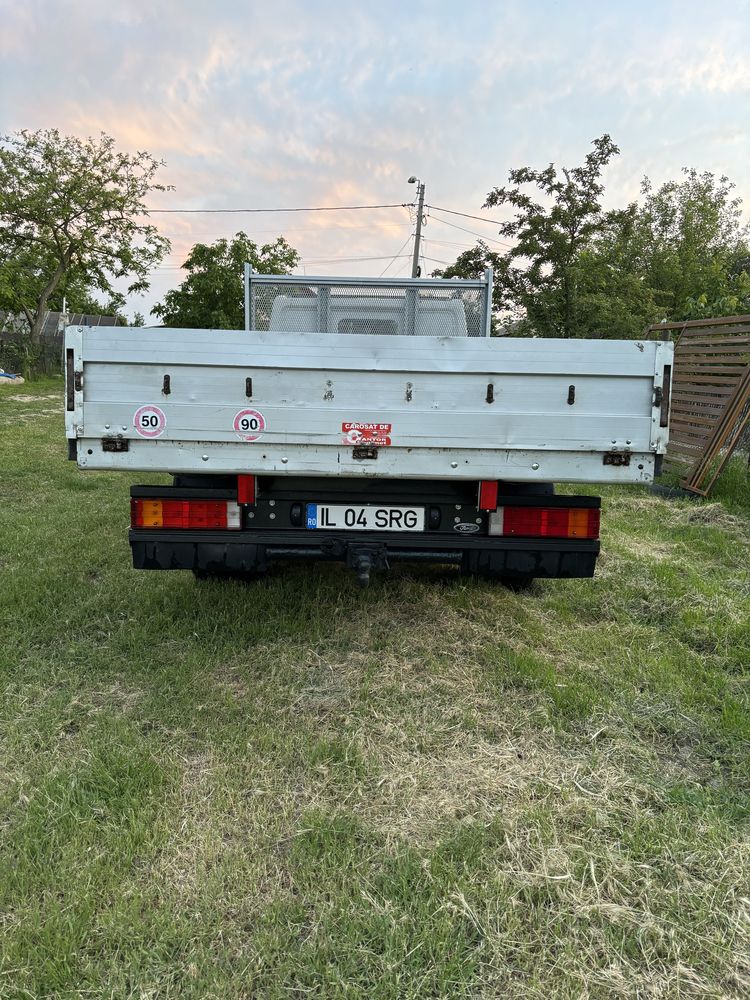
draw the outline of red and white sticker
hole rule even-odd
[[[133,425],[136,432],[141,436],[147,438],[157,438],[163,433],[166,427],[166,416],[162,409],[157,406],[148,404],[140,407],[136,410],[133,419]]]
[[[265,417],[260,412],[254,409],[242,409],[235,415],[233,423],[233,428],[239,439],[249,442],[257,441],[266,427]]]
[[[391,437],[392,423],[377,423],[343,422],[342,427],[343,443],[347,445],[356,446],[362,445],[379,447],[391,445]]]

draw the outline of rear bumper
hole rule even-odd
[[[156,531],[150,530],[131,530],[129,536],[135,568],[158,570],[180,569],[214,573],[263,572],[272,561],[305,558],[343,562],[352,567],[365,551],[371,557],[374,568],[397,561],[422,562],[459,565],[465,572],[513,577],[580,578],[593,576],[600,542],[587,540],[505,538],[486,536],[462,537],[460,541],[451,536],[389,533],[386,538],[381,532],[333,533],[314,532],[314,539],[306,532],[295,531],[189,532]]]

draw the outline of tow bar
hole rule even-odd
[[[385,547],[371,545],[367,546],[349,544],[347,551],[347,567],[355,570],[360,587],[365,588],[369,586],[371,569],[388,569],[389,565]]]

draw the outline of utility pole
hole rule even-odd
[[[425,184],[415,176],[409,177],[409,183],[417,183],[417,211],[415,240],[412,264],[412,270],[411,277],[415,279],[418,275],[421,234],[423,216],[425,189]]]

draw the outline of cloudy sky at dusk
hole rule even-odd
[[[655,0],[556,2],[549,0],[394,2],[242,2],[46,0],[0,0],[0,132],[53,126],[78,136],[108,131],[125,150],[146,149],[166,162],[161,179],[177,189],[152,199],[154,208],[257,208],[409,202],[414,194],[406,179],[414,172],[426,181],[428,203],[478,215],[487,192],[516,165],[578,164],[593,138],[608,131],[623,151],[606,173],[608,206],[635,198],[644,173],[656,183],[678,177],[682,165],[728,174],[750,210],[750,3]],[[154,275],[151,293],[128,304],[144,312],[181,278],[179,268],[190,245],[243,229],[261,243],[283,233],[302,255],[306,274],[379,274],[397,253],[388,274],[408,274],[410,215],[406,208],[370,212],[258,215],[160,215],[153,218],[173,243],[172,255]],[[429,271],[476,242],[474,234],[496,237],[493,225],[435,213],[427,220],[425,251]]]

